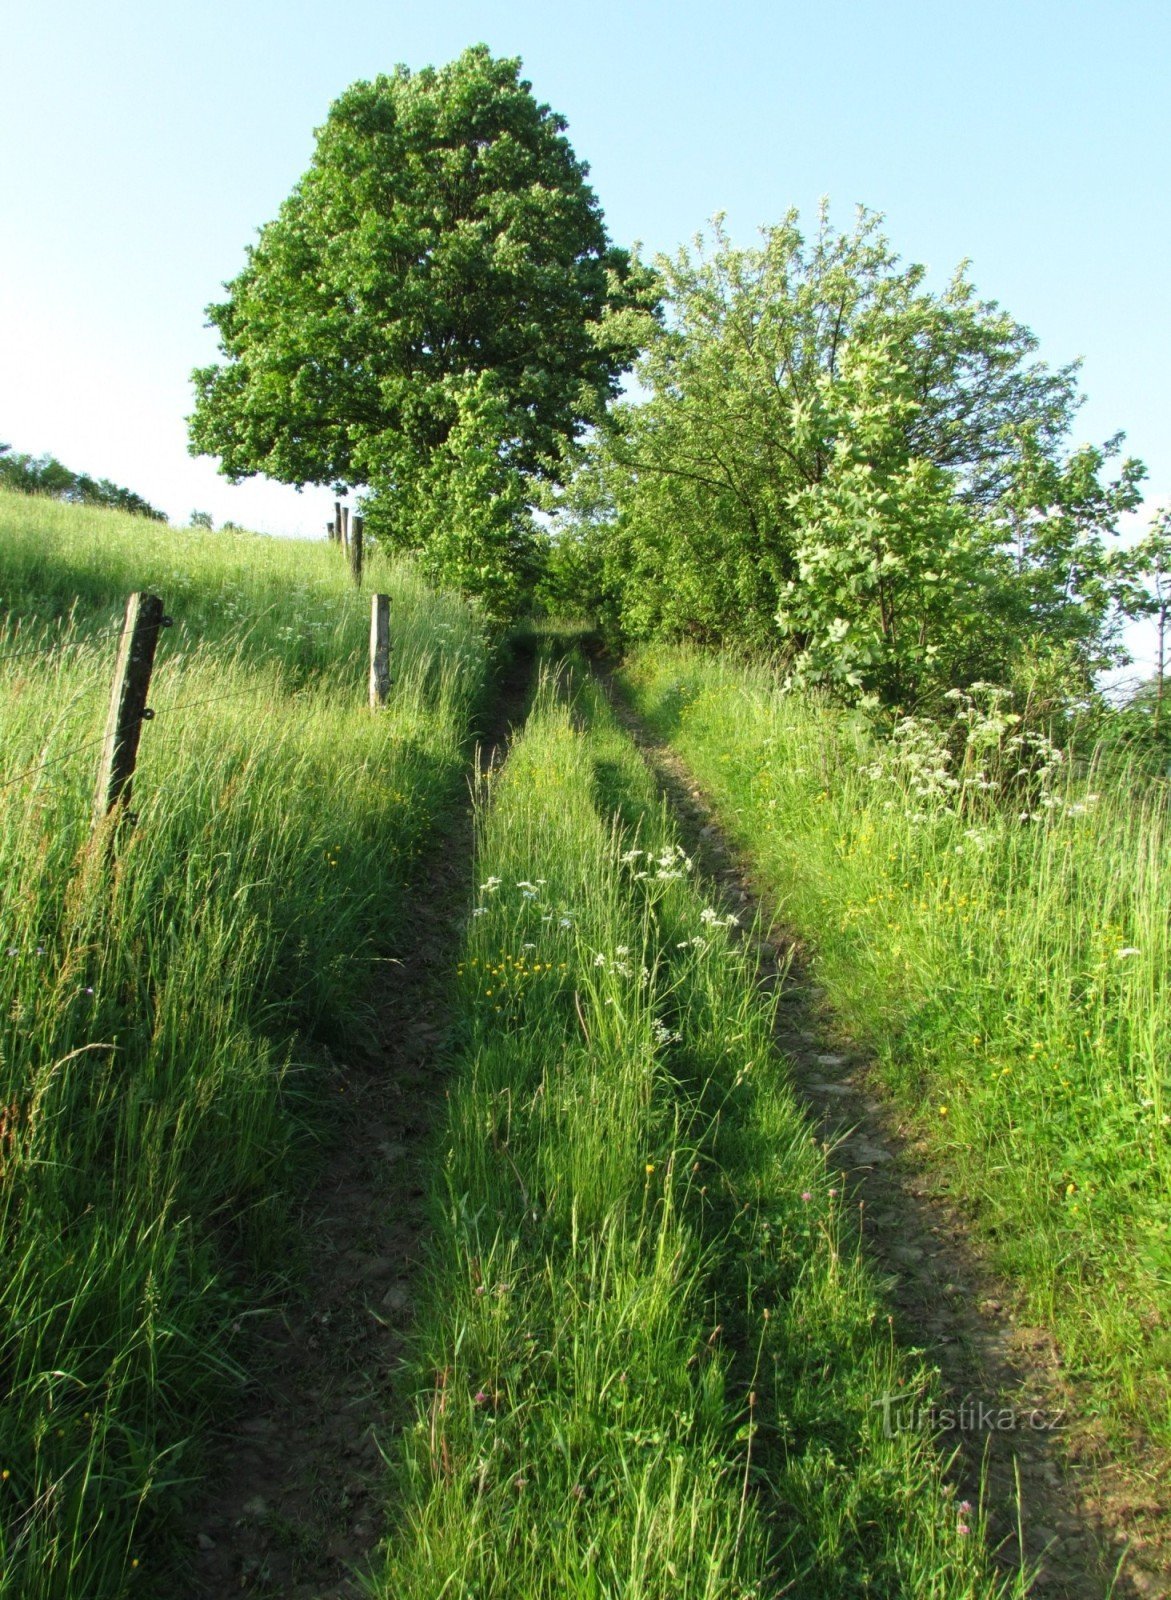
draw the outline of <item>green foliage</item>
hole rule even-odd
[[[977,293],[962,267],[940,294],[926,290],[923,267],[899,264],[872,215],[862,212],[852,233],[834,233],[824,209],[816,237],[807,245],[792,213],[754,249],[735,249],[717,222],[713,243],[657,261],[670,313],[638,368],[647,398],[620,406],[587,455],[584,492],[566,502],[560,537],[579,544],[590,572],[602,571],[603,609],[628,637],[685,637],[783,652],[796,679],[911,701],[977,675],[1007,673],[1015,655],[1029,648],[1062,652],[1082,684],[1117,654],[1117,623],[1132,593],[1122,564],[1107,548],[1121,512],[1135,505],[1142,466],[1127,460],[1113,483],[1101,475],[1118,442],[1063,455],[1077,402],[1075,365],[1053,371],[1034,358],[1035,336]]]
[[[1127,553],[1138,590],[1133,607],[1134,614],[1150,616],[1155,620],[1157,629],[1156,659],[1153,680],[1141,689],[1128,708],[1128,721],[1141,731],[1144,744],[1158,752],[1165,762],[1171,755],[1171,731],[1164,716],[1168,617],[1171,613],[1171,507],[1163,507],[1154,514],[1147,535]]]
[[[140,496],[105,479],[96,480],[84,473],[75,473],[50,455],[35,458],[27,454],[13,453],[7,444],[0,446],[0,487],[28,494],[39,494],[77,504],[102,506],[161,522],[168,521],[165,513],[156,509]]]
[[[363,506],[370,532],[391,548],[407,546],[418,551],[422,567],[431,579],[480,598],[489,617],[501,621],[518,615],[531,595],[539,563],[539,546],[534,533],[524,478],[502,457],[499,441],[509,427],[505,408],[489,375],[481,373],[473,377],[448,377],[441,386],[452,398],[454,420],[445,440],[420,458],[395,498],[385,492],[372,495]]]
[[[998,568],[993,602],[999,623],[1018,637],[1036,639],[1055,652],[1064,652],[1077,674],[1076,689],[1087,690],[1096,672],[1126,660],[1117,640],[1123,619],[1146,610],[1144,594],[1135,586],[1142,564],[1132,553],[1110,547],[1121,514],[1138,506],[1145,468],[1132,458],[1122,462],[1116,480],[1103,483],[1101,475],[1108,460],[1120,450],[1122,435],[1115,436],[1102,447],[1082,446],[1063,459],[1046,451],[1032,426],[1020,429],[1020,445],[988,536]]]
[[[952,476],[937,465],[909,453],[908,430],[921,408],[911,393],[911,374],[886,341],[846,346],[834,377],[819,378],[814,403],[799,419],[794,437],[803,444],[817,428],[834,441],[821,478],[793,495],[795,577],[781,583],[776,619],[782,640],[793,644],[791,670],[794,681],[827,684],[839,689],[877,690],[894,703],[913,695],[943,656],[950,672],[961,652],[979,662],[989,629],[985,586],[980,583],[975,517],[955,496]]]
[[[500,600],[509,587],[514,516],[523,510],[526,476],[556,476],[563,444],[600,413],[635,356],[653,290],[650,274],[608,240],[597,201],[564,132],[565,120],[535,100],[516,59],[496,59],[480,45],[442,69],[406,70],[353,85],[331,107],[310,167],[253,248],[223,302],[208,307],[226,361],[195,372],[197,399],[190,425],[192,451],[216,455],[232,479],[260,472],[284,482],[359,485],[373,490],[380,530],[400,548],[427,545],[438,519],[422,511],[434,491],[469,522],[445,525],[431,565]],[[492,502],[486,511],[477,502],[482,488]]]

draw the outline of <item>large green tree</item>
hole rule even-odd
[[[535,99],[516,59],[497,59],[479,45],[443,69],[407,70],[352,85],[331,107],[309,169],[249,252],[246,267],[207,313],[219,333],[223,361],[194,372],[197,400],[189,428],[192,452],[215,455],[231,479],[261,472],[282,482],[372,489],[370,517],[380,532],[408,546],[440,543],[467,585],[492,587],[490,568],[516,558],[520,478],[556,478],[565,443],[600,415],[636,355],[654,295],[652,275],[608,239],[599,205],[565,133],[565,120]],[[436,526],[432,507],[442,501],[445,516],[475,500],[477,515],[462,546],[459,528]]]
[[[800,678],[904,701],[1009,666],[1014,652],[1043,647],[1060,651],[1085,679],[1111,658],[1124,583],[1108,546],[1120,513],[1135,504],[1142,468],[1127,461],[1112,482],[1100,475],[1117,442],[1068,454],[1068,438],[1078,403],[1076,364],[1054,370],[1036,358],[1037,339],[998,306],[979,297],[962,267],[939,292],[929,289],[922,266],[902,264],[881,232],[879,217],[862,211],[852,231],[837,232],[825,210],[811,240],[791,213],[753,248],[737,248],[717,223],[714,238],[658,261],[668,313],[638,368],[643,394],[615,408],[565,506],[552,569],[581,577],[627,636],[672,635],[781,651]]]

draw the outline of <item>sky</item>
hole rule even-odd
[[[306,167],[330,102],[350,83],[395,66],[441,64],[481,40],[497,55],[519,55],[538,98],[564,114],[616,242],[672,251],[720,211],[740,243],[796,205],[811,226],[822,195],[846,227],[858,202],[885,214],[887,234],[903,258],[926,263],[938,285],[966,258],[976,286],[1037,333],[1042,357],[1056,365],[1080,356],[1085,399],[1072,442],[1100,442],[1120,429],[1149,470],[1146,512],[1171,498],[1171,298],[1166,289],[1171,252],[1171,3],[1167,0],[750,0],[596,0],[588,6],[383,0],[216,0],[160,5],[157,0],[43,0],[5,7],[0,58],[0,441],[126,485],[183,522],[194,509],[277,534],[320,534],[331,496],[253,480],[235,488],[185,450],[191,369],[217,355],[203,312]]]

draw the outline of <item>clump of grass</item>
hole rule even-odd
[[[885,1392],[921,1393],[927,1376],[893,1348],[883,1307],[854,1247],[821,1152],[793,1101],[771,1042],[771,1008],[728,916],[707,902],[632,745],[588,686],[571,699],[549,678],[479,821],[478,878],[458,986],[465,1041],[449,1102],[428,1283],[413,1360],[419,1398],[397,1482],[397,1520],[376,1592],[417,1597],[744,1597],[774,1593],[992,1596],[976,1515],[952,1502],[929,1440],[905,1432],[884,1438],[878,1401]]]
[[[323,1120],[319,1043],[352,1040],[360,1029],[372,955],[393,946],[419,854],[458,791],[464,741],[484,671],[484,643],[464,607],[424,590],[408,568],[377,564],[372,580],[393,595],[396,685],[385,713],[364,710],[367,603],[352,592],[336,551],[294,543],[175,531],[114,514],[0,495],[0,1341],[5,1377],[0,1426],[0,1596],[120,1596],[134,1575],[159,1585],[160,1529],[199,1473],[199,1422],[236,1387],[235,1332],[271,1291],[287,1259],[286,1202],[304,1162],[294,1158],[307,1122]],[[114,860],[89,833],[93,777],[126,590],[157,589],[177,621],[161,641],[133,797],[138,822],[121,836]]]
[[[1171,1182],[1171,1013],[1166,791],[1103,765],[1048,774],[1042,803],[966,805],[877,746],[863,723],[818,701],[783,693],[768,671],[661,649],[635,658],[623,679],[639,710],[673,743],[714,798],[724,823],[777,894],[779,916],[808,941],[818,981],[843,1028],[878,1052],[884,1077],[906,1116],[951,1168],[1001,1266],[1018,1282],[1031,1319],[1055,1327],[1068,1368],[1117,1443],[1136,1425],[1163,1447],[1171,1446],[1171,1234],[1167,1218]]]

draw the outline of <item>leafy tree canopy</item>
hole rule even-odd
[[[26,493],[42,494],[74,503],[104,506],[164,522],[168,520],[165,513],[153,507],[141,496],[106,479],[95,479],[87,474],[74,472],[49,454],[39,457],[13,452],[8,444],[0,444],[0,485]]]
[[[646,398],[620,405],[589,451],[578,482],[566,496],[553,570],[577,573],[601,595],[612,625],[631,636],[673,635],[784,651],[798,678],[902,700],[991,670],[1038,637],[1086,676],[1112,657],[1125,574],[1107,543],[1121,512],[1136,504],[1141,464],[1125,461],[1113,482],[1100,476],[1119,439],[1067,455],[1066,444],[1078,403],[1076,364],[1055,370],[1035,359],[1036,338],[995,304],[979,298],[963,266],[940,293],[928,291],[923,267],[901,263],[880,231],[880,218],[861,210],[852,232],[837,233],[823,208],[816,236],[807,242],[793,212],[754,249],[735,248],[717,221],[714,238],[658,262],[668,313],[638,369]]]
[[[376,491],[369,525],[406,543],[420,542],[421,482],[433,490],[436,470],[465,471],[469,482],[515,474],[556,478],[565,443],[602,412],[637,353],[647,313],[655,304],[652,274],[607,239],[600,208],[566,136],[564,119],[536,101],[516,59],[496,59],[479,45],[443,69],[407,70],[352,85],[334,104],[318,136],[313,163],[249,253],[246,267],[209,311],[225,361],[196,371],[190,448],[220,457],[222,472],[234,479],[260,472],[283,482],[365,486]],[[496,484],[497,518],[490,530],[502,536],[518,496],[514,482]],[[466,500],[468,484],[447,497]]]

